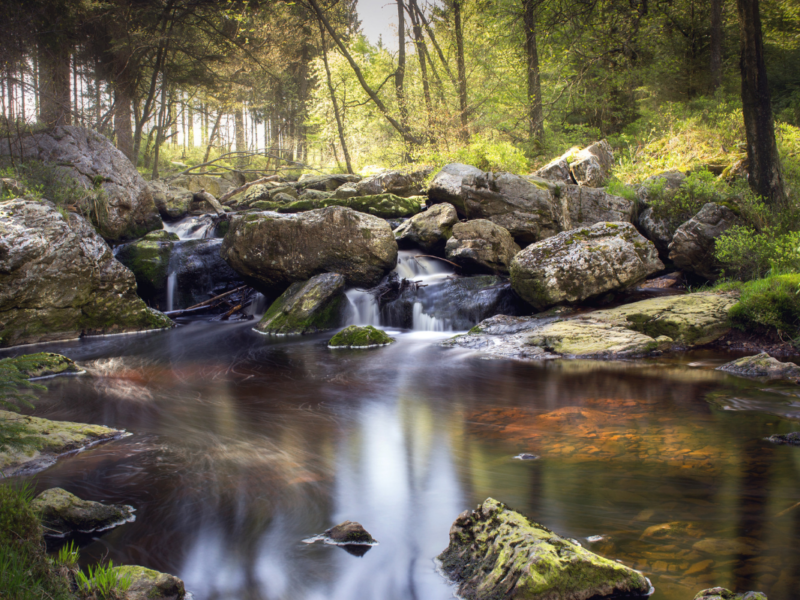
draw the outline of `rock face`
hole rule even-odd
[[[741,358],[721,366],[716,369],[738,376],[771,379],[787,379],[796,380],[800,379],[800,367],[793,363],[789,362],[781,362],[770,356],[767,352],[763,352],[757,355]]]
[[[446,258],[462,266],[465,273],[484,273],[508,275],[510,263],[520,249],[507,230],[487,220],[479,219],[463,223],[458,223],[452,227],[452,235],[446,244]]]
[[[170,221],[178,220],[186,216],[190,211],[194,197],[194,193],[184,188],[173,186],[161,181],[149,181],[147,185],[162,219]]]
[[[316,276],[305,282],[294,283],[272,304],[256,327],[259,332],[278,335],[288,335],[307,334],[335,328],[341,324],[347,304],[344,294],[345,278],[341,275],[333,273],[326,273]]]
[[[548,180],[570,184],[574,183],[570,170],[568,161],[563,155],[553,160],[545,166],[534,172],[534,176]]]
[[[388,194],[404,197],[417,196],[423,193],[422,184],[429,171],[421,170],[408,173],[394,170],[382,172],[364,179],[355,185],[358,195],[365,196]]]
[[[377,543],[361,524],[356,522],[346,521],[325,531],[324,535],[332,541],[341,544],[373,544]]]
[[[561,356],[573,358],[599,358],[610,359],[644,355],[674,347],[683,348],[712,342],[729,331],[728,311],[738,300],[730,294],[696,293],[684,295],[654,298],[610,309],[594,311],[575,318],[560,319],[553,317],[516,317],[498,316],[480,323],[468,335],[456,336],[442,345],[471,349],[493,356],[538,360],[545,360]]]
[[[538,309],[543,309],[561,303],[576,303],[607,292],[620,290],[643,280],[649,275],[664,268],[652,243],[641,236],[630,223],[600,223],[591,227],[568,231],[528,247],[513,258],[510,269],[513,288],[522,298]]]
[[[377,284],[383,275],[396,265],[398,248],[389,225],[382,219],[341,207],[331,207],[294,215],[279,215],[275,213],[252,213],[234,216],[219,253],[232,268],[268,294],[279,295],[293,282],[307,280],[320,273],[333,272],[343,274],[348,285],[367,287]]]
[[[458,164],[448,165],[434,178],[429,191],[430,203],[450,202],[459,214],[468,219],[487,219],[508,230],[521,247],[548,238],[564,230],[605,221],[631,221],[634,207],[633,202],[608,194],[604,190],[583,188],[575,185],[559,184],[532,176],[522,177],[508,173],[485,173],[473,167]]]
[[[48,201],[13,200],[0,203],[0,347],[75,338],[84,335],[127,332],[173,326],[168,318],[148,308],[136,295],[136,283],[133,274],[115,259],[108,245],[82,217],[70,213],[66,218]]]
[[[695,596],[694,600],[768,600],[766,595],[761,592],[749,592],[738,594],[724,588],[717,587],[715,588],[707,589],[700,592]]]
[[[714,203],[707,203],[693,218],[678,228],[669,247],[669,257],[679,269],[695,274],[709,280],[714,280],[719,276],[721,265],[714,256],[716,238],[729,228],[738,223],[738,218],[732,210],[724,206]]]
[[[452,228],[458,221],[458,216],[454,207],[447,203],[441,203],[433,206],[409,219],[394,230],[394,234],[400,248],[418,247],[428,252],[435,253],[443,253],[446,242],[452,234]]]
[[[396,341],[395,339],[390,337],[383,331],[369,325],[364,327],[352,325],[337,333],[329,342],[328,347],[334,349],[344,349],[348,348],[359,349],[370,348],[388,345]]]
[[[162,228],[162,223],[151,193],[145,181],[127,158],[106,138],[97,132],[73,126],[59,126],[44,132],[35,133],[22,138],[14,146],[14,156],[41,161],[52,166],[65,180],[65,184],[72,183],[88,191],[102,192],[97,199],[98,211],[96,218],[98,230],[108,241],[119,241],[141,237],[149,231]],[[8,145],[0,144],[0,155],[8,153]]]
[[[574,179],[578,185],[598,188],[603,186],[609,175],[614,162],[613,150],[606,140],[602,140],[591,145],[578,152],[570,162],[570,170]]]
[[[42,521],[46,535],[60,537],[76,533],[86,533],[107,530],[134,519],[132,507],[123,505],[108,505],[97,502],[83,500],[72,494],[60,488],[51,488],[39,494],[32,502],[32,507],[38,514]]]
[[[595,598],[622,596],[636,598],[647,598],[651,586],[642,574],[614,561],[603,558],[535,523],[490,497],[475,510],[462,512],[451,527],[449,547],[439,556],[443,570],[458,586],[458,596],[470,600],[489,598],[506,598],[516,600],[584,600]]]
[[[131,580],[131,585],[124,593],[124,600],[183,600],[185,596],[185,589],[184,582],[177,577],[142,567],[125,565],[127,566],[114,567],[113,571],[120,578],[125,578]]]

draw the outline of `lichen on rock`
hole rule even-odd
[[[443,572],[458,585],[458,595],[467,600],[501,599],[518,600],[583,600],[594,598],[622,596],[634,598],[648,597],[651,587],[649,581],[640,573],[617,562],[601,557],[519,514],[496,500],[489,498],[475,510],[462,512],[451,527],[449,547],[439,556]]]
[[[60,488],[51,488],[40,493],[32,502],[32,507],[37,513],[43,524],[45,535],[50,536],[61,537],[77,533],[87,533],[106,530],[130,521],[134,520],[133,508],[126,505],[109,505],[98,502],[84,500]]]
[[[346,306],[344,291],[345,279],[342,275],[334,273],[326,273],[314,277],[305,282],[298,282],[291,285],[269,308],[255,328],[258,332],[276,335],[293,335],[314,333],[334,328],[340,325]]]
[[[125,578],[132,582],[124,594],[124,600],[183,600],[186,594],[184,582],[175,576],[138,566],[125,565],[112,568],[119,579]]]
[[[347,349],[345,348],[358,349],[369,348],[388,345],[397,341],[384,332],[370,325],[362,326],[351,325],[338,333],[329,341],[328,347],[334,349]]]
[[[0,360],[0,364],[12,365],[16,368],[26,377],[30,379],[35,379],[39,378],[65,374],[78,374],[84,372],[70,359],[62,355],[46,352],[39,353],[4,359]]]
[[[787,379],[796,381],[800,379],[800,367],[794,363],[790,362],[782,362],[772,357],[765,352],[756,355],[741,358],[725,364],[717,368],[718,370],[743,377],[747,377],[763,379]]]

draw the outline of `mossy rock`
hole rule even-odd
[[[145,235],[143,239],[145,240],[159,242],[170,242],[179,240],[179,236],[173,232],[169,232],[163,229],[160,230],[152,231]]]
[[[422,206],[419,197],[405,198],[388,193],[375,195],[351,197],[346,199],[334,198],[323,201],[324,206],[335,205],[346,206],[354,210],[387,219],[411,217],[421,212]]]
[[[328,347],[334,349],[359,348],[369,348],[388,345],[396,341],[383,331],[371,326],[360,326],[352,325],[337,333],[329,342]]]
[[[256,327],[258,332],[275,335],[297,335],[308,334],[335,328],[340,325],[346,305],[344,291],[345,279],[342,275],[334,273],[326,273],[314,277],[307,281],[294,283],[272,304]]]
[[[580,600],[611,597],[646,598],[650,590],[650,583],[642,574],[621,564],[597,555],[575,543],[556,534],[493,499],[489,498],[475,510],[462,513],[450,528],[450,545],[439,557],[444,573],[458,584],[458,596],[470,600],[496,599],[533,600]]]
[[[125,505],[108,505],[98,502],[84,500],[60,488],[51,488],[40,493],[32,502],[32,507],[40,518],[45,529],[45,534],[57,537],[78,533],[86,533],[106,530],[122,524],[133,519],[133,508]]]
[[[130,581],[130,585],[124,593],[124,600],[183,600],[185,596],[185,589],[184,582],[175,576],[138,566],[126,565],[112,568],[119,579],[126,579]]]
[[[707,589],[700,592],[695,596],[694,600],[767,600],[767,596],[761,592],[749,592],[738,594],[724,588],[717,587],[715,588]]]
[[[324,206],[320,200],[316,199],[302,199],[286,204],[282,204],[276,209],[278,213],[287,214],[291,214],[310,211],[320,208]]]
[[[42,352],[38,353],[0,360],[0,364],[12,365],[25,375],[29,379],[65,374],[75,374],[83,372],[72,360],[64,356],[53,353]]]

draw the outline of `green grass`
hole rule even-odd
[[[80,593],[86,598],[91,598],[99,600],[115,600],[124,598],[124,593],[130,586],[132,582],[130,578],[125,576],[121,577],[114,570],[113,561],[109,561],[107,564],[89,565],[86,570],[86,574],[80,571],[76,573],[76,582]]]
[[[797,340],[800,336],[800,272],[774,275],[748,282],[728,282],[717,285],[716,289],[723,291],[737,290],[740,294],[739,302],[730,309],[729,315],[732,325],[739,329],[775,333],[782,339]]]

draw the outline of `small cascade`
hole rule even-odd
[[[259,317],[265,313],[269,305],[267,303],[266,297],[260,293],[256,293],[251,304],[244,309],[244,314],[255,317]]]
[[[359,325],[371,325],[376,326],[380,325],[380,309],[377,300],[371,293],[354,288],[345,292],[350,305],[348,320],[348,324]]]
[[[180,220],[173,223],[164,223],[164,229],[169,232],[177,234],[180,240],[189,240],[204,239],[212,236],[216,225],[212,216],[207,214],[197,216],[188,216]]]
[[[177,285],[177,273],[173,271],[169,273],[167,280],[167,300],[166,300],[168,312],[174,310],[174,303],[175,293]]]
[[[394,272],[402,279],[407,279],[413,281],[418,281],[423,284],[430,285],[453,275],[454,271],[446,262],[437,259],[422,255],[422,253],[417,251],[400,251],[398,257],[398,262]]]
[[[413,330],[418,331],[440,332],[453,331],[452,327],[447,324],[447,320],[426,314],[423,310],[423,306],[421,302],[415,302],[413,306],[412,320]]]

